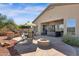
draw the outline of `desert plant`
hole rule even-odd
[[[63,42],[70,45],[75,46],[79,46],[79,38],[77,37],[70,36],[66,35],[67,36],[63,36]]]

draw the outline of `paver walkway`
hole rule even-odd
[[[59,38],[47,36],[37,36],[35,40],[33,40],[33,43],[35,44],[26,45],[28,44],[17,44],[15,47],[15,48],[19,53],[20,55],[25,56],[68,56],[66,55],[71,56],[75,56],[76,54],[76,52],[74,48],[69,45],[66,44],[62,42],[62,38]],[[37,39],[39,39],[40,38],[45,38],[50,40],[51,42],[51,49],[48,49],[44,50],[46,49],[41,49],[36,45],[37,43]],[[21,37],[18,37],[17,39],[18,41],[21,40]]]
[[[76,52],[76,51],[73,47],[62,42],[62,38],[61,37],[57,37],[45,36],[41,36],[42,37],[50,40],[52,44],[52,47],[58,51],[68,56],[73,56],[77,55]],[[40,36],[38,37],[39,39],[40,37]]]

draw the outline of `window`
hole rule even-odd
[[[67,22],[67,33],[73,35],[75,35],[75,33],[76,21],[75,19],[71,18],[72,19],[68,19]]]
[[[63,31],[64,26],[62,25],[64,24],[57,24],[59,25],[55,25],[56,32],[57,31]]]

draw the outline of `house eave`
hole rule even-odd
[[[52,5],[55,7],[55,6],[59,6],[66,5],[76,4],[78,3],[54,3],[50,4],[49,4],[46,9],[42,12],[41,11],[40,16],[39,14],[33,22],[32,20],[33,23],[45,12],[51,8],[48,8]]]

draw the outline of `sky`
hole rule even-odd
[[[23,24],[29,21],[32,22],[44,9],[49,5],[46,3],[2,3],[4,4],[0,3],[0,13],[7,16],[8,18],[12,18],[16,23],[16,24],[21,25],[19,24]]]

